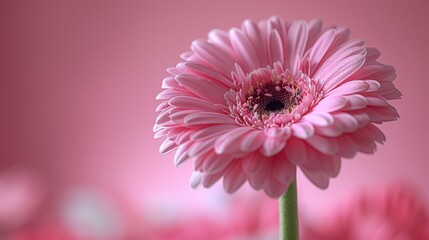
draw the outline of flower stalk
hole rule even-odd
[[[279,237],[280,240],[298,240],[299,238],[298,220],[297,199],[297,192],[296,177],[290,184],[286,193],[282,195],[279,199],[279,215],[280,219],[279,228],[280,232]]]

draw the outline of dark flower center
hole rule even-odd
[[[266,105],[265,110],[265,111],[270,112],[276,112],[281,111],[284,107],[284,103],[278,100],[275,100],[270,102]]]
[[[268,83],[263,86],[258,87],[253,93],[248,95],[248,106],[250,110],[260,116],[273,114],[283,113],[291,107],[291,100],[292,94],[281,84]]]

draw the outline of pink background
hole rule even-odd
[[[139,214],[156,214],[160,207],[170,212],[209,211],[217,209],[228,196],[222,192],[220,183],[212,189],[192,190],[189,185],[191,163],[177,170],[172,164],[172,155],[162,156],[157,152],[161,141],[153,139],[152,127],[155,119],[156,95],[160,90],[162,78],[166,76],[165,69],[180,61],[179,54],[187,50],[193,39],[206,37],[211,28],[228,29],[239,25],[246,17],[257,21],[276,14],[286,19],[323,19],[325,23],[350,26],[353,37],[365,39],[368,46],[375,46],[382,52],[381,61],[396,67],[398,75],[396,82],[405,99],[394,102],[401,116],[399,121],[385,124],[381,127],[387,137],[387,143],[374,155],[359,155],[352,160],[344,161],[340,174],[326,191],[319,190],[299,175],[300,204],[306,209],[302,214],[324,213],[334,206],[337,202],[355,192],[398,181],[411,182],[429,198],[428,176],[429,164],[427,155],[428,145],[428,79],[429,33],[426,28],[429,23],[428,7],[425,1],[248,1],[219,1],[51,1],[1,1],[0,6],[0,105],[1,112],[0,141],[0,172],[13,167],[30,171],[39,178],[40,186],[49,202],[57,203],[68,189],[91,189],[120,198]],[[240,193],[255,194],[246,186]],[[48,212],[57,210],[48,207]]]

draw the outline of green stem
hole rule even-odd
[[[280,231],[279,240],[299,240],[298,221],[297,198],[297,192],[296,179],[294,179],[289,186],[287,192],[280,197],[279,202],[279,210],[280,222],[279,227]]]

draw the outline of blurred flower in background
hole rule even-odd
[[[170,216],[170,220],[159,221],[151,215],[137,214],[138,209],[130,209],[126,201],[121,200],[112,192],[102,192],[98,190],[81,188],[68,191],[58,203],[51,206],[56,213],[48,218],[36,217],[34,213],[43,208],[39,200],[22,193],[31,189],[31,194],[35,193],[33,187],[29,188],[26,175],[21,172],[14,177],[8,172],[8,180],[15,178],[15,191],[3,192],[4,199],[14,199],[15,204],[2,205],[2,239],[19,240],[144,240],[197,240],[201,239],[214,240],[273,240],[278,238],[278,222],[277,201],[257,194],[240,193],[234,198],[223,198],[223,207],[215,214],[203,213],[192,213],[187,216],[180,215]],[[324,217],[317,221],[308,217],[300,218],[301,240],[429,240],[429,210],[420,192],[411,184],[398,182],[385,187],[376,187],[355,193],[339,203],[337,207],[325,212]],[[25,214],[17,212],[22,208]],[[9,210],[4,210],[4,206],[9,206]],[[38,200],[34,203],[31,199]],[[6,183],[2,181],[2,187]]]
[[[25,167],[14,166],[0,170],[0,239],[3,233],[4,234],[18,230],[24,226],[31,223],[43,207],[46,191],[45,186],[43,185],[41,177],[34,171]]]
[[[419,192],[412,185],[403,183],[396,183],[384,189],[373,189],[369,191],[365,191],[355,196],[348,202],[341,203],[339,209],[334,209],[327,215],[323,222],[311,225],[307,225],[303,232],[303,239],[310,240],[314,239],[323,240],[429,240],[429,209],[424,204],[424,200]]]

